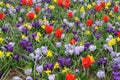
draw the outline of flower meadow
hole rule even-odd
[[[1,80],[120,80],[120,0],[110,0],[106,1],[94,0],[0,0],[0,76]],[[15,75],[10,76],[9,74],[13,74],[14,71]]]

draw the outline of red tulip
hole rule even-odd
[[[53,27],[48,25],[46,25],[45,28],[45,32],[48,34],[52,33],[53,29]]]
[[[27,13],[27,17],[30,21],[31,20],[35,19],[36,15],[34,12],[29,12]]]
[[[120,31],[118,31],[117,34],[118,37],[120,37]]]
[[[97,5],[96,4],[95,9],[98,13],[101,9],[101,6]]]
[[[71,12],[67,12],[69,13],[67,14],[69,18],[73,18],[74,14],[70,11]]]
[[[40,11],[41,7],[39,6],[35,6],[35,8],[34,8],[37,13]]]
[[[105,2],[100,2],[100,5],[102,8],[105,7]]]
[[[104,22],[108,22],[109,21],[109,17],[108,16],[104,16],[103,18]]]
[[[75,39],[71,39],[70,42],[71,45],[76,44],[76,40]]]
[[[4,13],[0,13],[0,19],[1,19],[5,18],[5,14]]]
[[[57,2],[58,6],[62,6],[63,4],[63,0],[57,0]]]
[[[118,8],[120,8],[118,6],[114,6],[114,12],[118,12]]]
[[[82,60],[82,64],[84,68],[89,68],[93,62],[92,61],[89,56],[88,56],[84,58],[83,56]]]
[[[33,0],[28,0],[28,5],[31,6],[33,5]]]
[[[61,29],[56,29],[55,34],[56,38],[60,39],[63,32],[63,30]]]
[[[23,0],[21,1],[22,5],[27,5],[27,0]]]
[[[92,19],[88,19],[86,22],[87,26],[92,26],[93,22],[93,20]]]
[[[71,3],[70,0],[64,0],[63,5],[65,8],[69,8]]]
[[[67,73],[66,76],[66,80],[75,80],[75,75],[70,73]]]

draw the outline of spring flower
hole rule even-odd
[[[33,4],[33,0],[26,0],[29,2],[27,2],[29,6],[32,6]]]
[[[87,30],[85,33],[86,35],[90,35],[91,33],[91,32]]]
[[[64,67],[64,70],[63,68],[62,73],[66,73],[70,70],[68,68]]]
[[[51,5],[50,4],[49,9],[54,10],[55,8],[55,6],[54,5]]]
[[[100,69],[97,73],[97,77],[100,79],[104,78],[105,76],[105,72],[101,70]]]
[[[84,6],[83,6],[80,8],[80,12],[85,12]]]
[[[6,57],[12,56],[10,55],[14,53],[10,52],[7,52],[6,55]]]
[[[31,76],[27,76],[26,79],[27,80],[33,80]]]
[[[1,36],[0,38],[0,42],[1,44],[4,40]]]
[[[105,6],[105,2],[100,2],[100,5],[103,9]]]
[[[27,0],[21,0],[21,4],[24,5],[28,4],[27,3]]]
[[[54,69],[60,68],[59,67],[59,63],[57,61],[54,65]]]
[[[91,9],[92,6],[89,4],[87,6],[88,9]]]
[[[118,12],[119,8],[118,6],[114,6],[114,12]]]
[[[117,37],[117,41],[120,42],[120,37]]]
[[[66,79],[64,80],[75,80],[75,76],[76,77],[74,74],[68,73],[66,75]]]
[[[32,68],[27,68],[29,69],[25,69],[24,72],[27,76],[31,74],[32,70]]]
[[[53,29],[53,26],[46,25],[45,28],[45,32],[48,34],[52,33]]]
[[[118,37],[120,37],[120,31],[118,31],[117,34]]]
[[[4,55],[4,52],[0,51],[0,57],[1,59]]]
[[[101,11],[101,6],[97,5],[96,4],[95,9],[97,12]]]
[[[95,51],[96,50],[96,46],[94,45],[90,45],[89,47],[90,51]]]
[[[26,14],[26,15],[29,20],[34,20],[36,18],[36,14],[32,11],[31,11]]]
[[[48,75],[51,73],[51,70],[48,69],[44,72]]]
[[[70,0],[64,0],[63,3],[64,8],[69,8],[71,4]]]
[[[56,47],[61,47],[62,42],[61,44],[61,42],[56,42]]]
[[[54,74],[50,74],[49,76],[48,74],[48,79],[51,80],[55,80],[55,75]]]
[[[43,69],[43,65],[39,66],[38,67],[37,65],[36,70],[38,73],[42,73]]]
[[[75,39],[71,39],[70,42],[71,45],[76,44],[76,40]]]
[[[0,20],[4,19],[6,15],[4,13],[0,13]]]
[[[90,57],[92,63],[96,62],[95,61],[93,56],[88,55],[88,57]]]
[[[74,15],[72,11],[69,11],[67,14],[69,18],[73,18]]]
[[[53,55],[53,54],[49,49],[48,52],[46,55],[48,57],[52,57]]]
[[[36,12],[36,13],[40,12],[41,7],[39,6],[35,6],[34,8]]]
[[[86,25],[90,27],[92,26],[93,22],[93,20],[92,19],[88,19],[86,22]]]
[[[57,0],[52,0],[56,3],[57,3]]]
[[[113,38],[108,42],[108,46],[112,46],[116,44],[116,39]]]
[[[97,4],[94,2],[92,2],[92,6],[95,6]]]
[[[113,17],[115,16],[113,12],[111,10],[109,14],[112,18]]]
[[[58,6],[62,6],[63,4],[63,0],[57,0],[57,2]]]
[[[56,29],[55,34],[56,38],[60,39],[62,34],[63,34],[63,30],[61,29]]]
[[[108,22],[109,21],[109,17],[108,16],[104,16],[103,18],[104,22]]]
[[[93,61],[91,57],[90,59],[90,56],[86,56],[88,57],[83,58],[85,57],[82,58],[82,64],[84,68],[88,68],[92,65]]]
[[[0,7],[1,6],[4,4],[2,0],[0,3]]]

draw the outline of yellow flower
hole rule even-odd
[[[120,42],[120,37],[117,37],[117,41]]]
[[[24,35],[22,35],[21,38],[23,39],[27,36]]]
[[[4,52],[0,51],[0,58],[2,58],[4,54]]]
[[[105,6],[105,9],[109,9],[109,7],[107,6]]]
[[[4,4],[1,0],[0,5],[1,6]]]
[[[62,73],[67,73],[69,69],[65,67],[62,71]]]
[[[1,44],[4,40],[1,36],[0,38],[0,42]]]
[[[98,30],[99,28],[100,27],[96,26],[95,29]]]
[[[75,17],[74,20],[77,21],[80,19],[77,17]]]
[[[22,25],[26,27],[30,30],[32,27],[33,26],[31,26],[27,23],[26,23]]]
[[[114,17],[114,14],[111,10],[109,14],[111,17]]]
[[[42,21],[45,22],[47,21],[45,17]]]
[[[120,16],[118,16],[118,20],[120,20]]]
[[[80,8],[80,12],[85,12],[84,6],[83,6]]]
[[[92,62],[96,62],[95,61],[93,56],[88,55],[88,56],[91,60]]]
[[[51,73],[51,70],[48,69],[44,72],[48,75]]]
[[[75,80],[82,80],[80,78],[76,78]]]
[[[38,36],[34,39],[38,42],[40,42],[40,40]]]
[[[45,25],[42,25],[41,28],[45,29]]]
[[[11,56],[12,52],[7,52],[6,54],[6,58],[7,57]]]
[[[37,32],[37,36],[41,37],[43,35],[39,32]]]
[[[54,66],[54,70],[55,69],[59,68],[59,63],[57,61]]]
[[[87,6],[88,9],[91,9],[92,6],[89,4]]]
[[[47,54],[45,55],[48,57],[52,57],[53,55],[53,53],[49,50]]]
[[[110,2],[107,2],[105,5],[109,7],[111,4]]]
[[[88,29],[85,33],[86,35],[90,35],[91,33]]]
[[[56,3],[57,3],[57,0],[52,0]]]
[[[116,1],[115,4],[118,5],[119,3],[119,1]]]
[[[116,44],[116,39],[113,39],[113,38],[108,42],[108,46],[112,46]]]
[[[95,6],[97,4],[94,2],[92,2],[92,6]]]
[[[50,4],[49,9],[54,10],[55,8],[55,6],[51,5]]]
[[[80,46],[84,45],[84,43],[82,42],[80,42]]]

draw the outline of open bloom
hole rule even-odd
[[[26,14],[26,15],[29,20],[32,20],[36,18],[36,14],[32,11],[31,11]]]
[[[94,59],[92,57],[88,56],[84,58],[83,56],[82,60],[82,64],[84,68],[89,68],[92,64],[94,61]]]
[[[92,26],[93,22],[93,20],[92,19],[88,19],[86,22],[87,26]]]
[[[97,12],[101,11],[101,6],[97,5],[96,4],[95,9]]]
[[[72,11],[69,11],[67,14],[69,18],[73,18],[74,15]]]
[[[5,14],[4,13],[0,13],[0,20],[4,18],[5,18]]]
[[[21,3],[23,5],[27,5],[28,4],[30,6],[34,5],[33,4],[33,0],[22,0]]]
[[[63,4],[63,0],[57,0],[57,2],[58,6],[62,6]]]
[[[35,6],[34,8],[37,13],[40,11],[41,7],[39,6]]]
[[[66,76],[66,80],[75,80],[75,75],[70,73],[67,73]]]
[[[48,25],[46,25],[45,28],[45,32],[48,34],[52,33],[53,29],[53,27]]]
[[[118,31],[117,34],[118,37],[120,37],[120,31]]]
[[[61,29],[56,29],[55,34],[56,38],[60,39],[63,32],[63,30]]]
[[[104,16],[103,18],[104,22],[108,22],[109,21],[109,17],[108,16]]]
[[[119,8],[118,6],[114,6],[114,12],[118,12]]]

